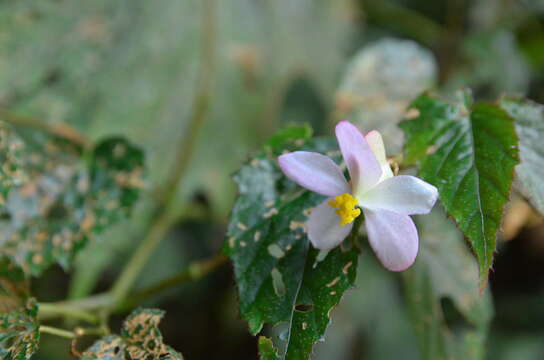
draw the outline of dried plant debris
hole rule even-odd
[[[164,343],[158,326],[161,320],[164,315],[164,311],[153,309],[136,309],[125,321],[120,336],[116,335],[103,338],[98,341],[82,354],[82,360],[134,360],[138,359],[155,360],[182,360],[183,356]]]
[[[39,325],[37,321],[37,315],[38,309],[35,300],[29,297],[28,290],[28,284],[22,270],[16,266],[6,258],[0,259],[0,358],[8,360],[20,360],[29,359],[37,349],[39,340]]]
[[[101,233],[108,227],[122,219],[135,203],[143,186],[143,166],[144,160],[142,151],[122,138],[110,138],[101,142],[88,154],[83,155],[82,150],[78,145],[57,138],[53,138],[37,132],[25,132],[23,137],[25,148],[23,155],[26,161],[24,168],[27,177],[23,183],[10,191],[5,203],[5,213],[0,221],[0,251],[9,257],[27,273],[38,275],[50,265],[56,262],[65,267],[69,266],[76,252],[84,246],[88,239]],[[90,159],[87,163],[81,158]]]

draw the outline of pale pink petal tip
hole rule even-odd
[[[383,210],[384,211],[365,211],[365,221],[369,242],[383,266],[392,271],[398,272],[403,271],[412,266],[417,256],[419,239],[415,225],[409,216]]]

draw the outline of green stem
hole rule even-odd
[[[179,273],[148,287],[144,288],[130,296],[126,300],[116,304],[114,297],[108,293],[94,295],[86,298],[52,303],[41,303],[39,316],[40,320],[47,320],[63,316],[77,318],[85,320],[81,315],[88,316],[90,311],[99,311],[109,308],[115,311],[123,312],[160,293],[168,289],[186,282],[199,280],[226,263],[228,258],[223,254],[219,254],[211,258],[191,263],[188,267]],[[98,321],[98,317],[91,314],[88,318],[90,321],[92,315],[93,322]]]
[[[74,333],[77,337],[88,336],[103,336],[108,334],[109,332],[108,330],[103,328],[104,327],[84,328],[78,327],[74,329]]]
[[[85,310],[89,311],[111,306],[112,302],[112,296],[108,293],[99,294],[90,296],[85,298],[51,303],[41,303],[40,306],[46,305],[56,307],[62,307],[81,310]]]
[[[222,254],[219,254],[210,259],[190,264],[188,268],[179,273],[148,287],[141,290],[130,296],[122,305],[120,311],[125,310],[136,306],[140,304],[144,301],[166,290],[175,286],[186,282],[199,280],[222,265],[226,263],[228,259],[226,255]]]
[[[70,141],[79,145],[85,148],[89,147],[90,143],[84,136],[71,126],[64,124],[58,124],[52,125],[27,116],[22,116],[0,108],[0,118],[16,125],[33,128]]]
[[[114,307],[121,303],[131,289],[139,274],[146,264],[156,247],[164,237],[173,223],[172,219],[167,213],[163,213],[153,225],[145,239],[141,243],[132,257],[115,283],[110,292],[112,299],[111,305]]]
[[[79,309],[74,307],[68,306],[62,304],[46,303],[41,303],[39,307],[38,319],[42,321],[61,316],[82,320],[95,324],[98,323],[98,318],[93,314],[84,310]]]
[[[73,332],[53,327],[41,325],[39,328],[40,333],[44,333],[53,335],[70,339],[72,339],[76,338],[76,336]]]

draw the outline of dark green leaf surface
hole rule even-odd
[[[484,359],[485,342],[489,324],[493,313],[491,299],[488,292],[480,295],[478,284],[478,266],[464,244],[462,235],[438,208],[430,214],[416,218],[420,235],[420,252],[414,266],[404,274],[405,289],[408,306],[418,340],[422,360],[447,359]]]
[[[82,360],[124,360],[135,359],[158,360],[182,360],[183,356],[164,343],[163,339],[158,327],[161,320],[164,315],[164,311],[153,309],[136,309],[125,321],[120,336],[115,335],[106,337],[97,341],[88,349],[83,353]]]
[[[415,113],[415,117],[400,124],[407,137],[405,148],[406,160],[409,164],[418,163],[420,169],[419,176],[438,188],[441,201],[449,215],[453,217],[470,242],[480,264],[480,280],[482,288],[487,282],[487,276],[493,262],[493,256],[496,246],[496,238],[501,222],[504,204],[508,201],[512,182],[514,166],[518,163],[517,139],[512,118],[499,107],[488,104],[477,104],[473,106],[462,104],[451,104],[424,93],[411,106],[411,111]]]
[[[528,198],[535,208],[544,214],[544,148],[544,106],[536,103],[524,100],[511,98],[506,98],[501,101],[501,107],[507,111],[515,120],[515,125],[519,140],[520,163],[516,168],[516,172],[521,183],[521,190]]]
[[[143,156],[141,151],[123,139],[115,138],[108,139],[98,144],[90,155],[91,159],[88,167],[81,158],[81,150],[78,146],[56,138],[51,138],[39,132],[21,129],[20,134],[24,141],[25,149],[22,155],[27,159],[24,167],[27,177],[24,183],[11,191],[6,202],[6,215],[0,222],[0,251],[29,273],[38,275],[51,264],[57,262],[65,267],[69,266],[74,256],[87,242],[91,237],[98,235],[110,225],[120,220],[135,202],[142,187],[143,163]]]
[[[240,193],[231,216],[225,250],[233,262],[238,289],[242,317],[248,321],[251,333],[257,334],[265,323],[273,325],[287,321],[289,328],[284,359],[307,359],[314,343],[323,337],[326,327],[330,321],[329,312],[339,301],[344,291],[352,286],[355,276],[357,251],[338,248],[330,252],[326,259],[316,264],[317,249],[312,249],[304,230],[304,224],[311,209],[323,201],[324,197],[301,189],[284,177],[277,166],[276,155],[285,149],[290,150],[298,149],[326,153],[332,156],[338,156],[336,142],[331,139],[304,140],[296,137],[285,137],[283,143],[270,146],[243,167],[235,176]]]
[[[37,305],[34,299],[30,298],[28,292],[28,284],[23,271],[11,263],[8,259],[4,257],[0,259],[0,358],[7,360],[23,360],[30,359],[32,355],[37,349],[40,335],[39,332],[39,325],[37,321]]]

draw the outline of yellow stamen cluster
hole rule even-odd
[[[348,193],[344,193],[344,194],[337,196],[327,204],[336,209],[336,213],[340,218],[340,226],[344,226],[350,223],[361,214],[361,210],[356,207],[358,203],[357,199]]]

